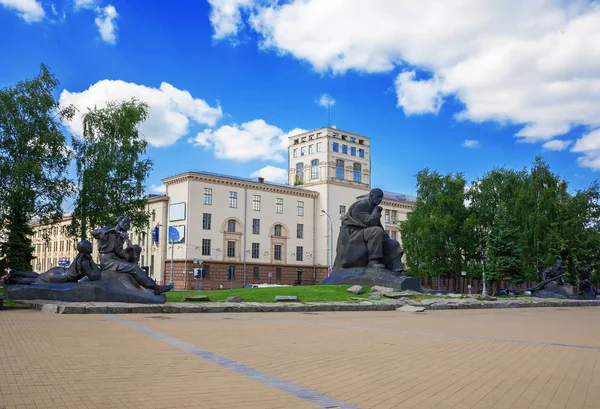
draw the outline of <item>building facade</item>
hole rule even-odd
[[[152,196],[148,198],[149,228],[131,236],[132,242],[142,247],[140,264],[146,268],[150,276],[160,283],[174,282],[176,289],[209,289],[239,287],[252,283],[315,284],[324,279],[333,260],[342,217],[352,203],[367,197],[371,187],[371,165],[370,138],[329,127],[324,127],[288,138],[288,185],[272,183],[261,178],[253,179],[203,172],[187,172],[162,179],[167,188],[165,196]],[[34,226],[35,259],[33,265],[35,271],[42,272],[55,265],[62,258],[75,259],[74,239],[67,240],[66,229],[71,220],[66,218],[55,226]],[[401,241],[397,226],[414,207],[414,197],[384,191],[382,224],[391,238]],[[40,237],[50,237],[47,243]]]

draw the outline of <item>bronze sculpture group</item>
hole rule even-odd
[[[156,296],[172,289],[173,285],[159,285],[142,270],[138,264],[141,250],[140,246],[131,244],[127,232],[131,223],[129,218],[125,216],[120,216],[115,221],[114,225],[100,228],[93,231],[92,235],[98,242],[100,267],[92,260],[92,244],[86,240],[81,241],[77,247],[78,253],[74,261],[67,270],[60,267],[54,267],[41,274],[33,272],[24,272],[11,269],[4,278],[5,285],[24,285],[77,283],[81,279],[92,281],[97,281],[102,279],[104,273],[111,272],[129,275],[139,286],[152,290]]]

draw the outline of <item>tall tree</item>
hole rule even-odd
[[[73,231],[78,232],[81,239],[88,238],[88,229],[113,222],[116,216],[123,215],[129,216],[134,226],[143,227],[149,222],[144,195],[144,183],[152,167],[152,161],[145,157],[148,142],[140,135],[139,125],[148,118],[148,105],[133,99],[125,102],[109,102],[105,108],[94,108],[85,113],[83,119],[83,136],[73,138],[73,149],[75,153],[78,182],[78,194],[76,199],[72,225]]]
[[[70,157],[60,125],[60,120],[71,118],[74,111],[72,106],[62,110],[53,94],[58,85],[58,81],[45,65],[41,65],[39,74],[35,78],[21,81],[15,85],[0,90],[0,196],[2,200],[0,207],[0,215],[4,232],[4,239],[0,245],[0,250],[5,263],[9,267],[22,270],[30,270],[33,249],[30,236],[33,232],[28,223],[34,218],[41,223],[54,223],[62,217],[62,205],[64,200],[72,191],[72,184],[65,175]]]

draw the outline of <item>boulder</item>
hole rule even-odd
[[[276,296],[275,299],[276,302],[296,302],[298,301],[298,297],[296,296]]]
[[[364,291],[362,286],[358,285],[355,285],[347,289],[348,292],[355,294],[362,294]]]
[[[389,292],[393,292],[394,290],[393,288],[378,286],[373,286],[371,289],[372,292],[379,292],[384,293]]]
[[[377,293],[373,293],[375,294],[369,294],[369,299],[377,299],[375,300],[381,299],[381,294]]]
[[[231,296],[226,299],[226,302],[235,303],[239,303],[244,302],[244,299],[240,296]]]
[[[408,305],[404,305],[404,306],[397,308],[396,311],[407,312],[421,312],[425,311],[425,308],[423,307],[414,306]]]
[[[209,297],[206,295],[199,295],[195,296],[186,296],[182,297],[182,302],[197,301],[209,301]]]

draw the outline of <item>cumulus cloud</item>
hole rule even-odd
[[[600,170],[600,129],[596,129],[584,135],[576,141],[575,145],[571,149],[572,152],[577,152],[585,154],[577,159],[580,166],[590,168],[594,170]]]
[[[244,8],[248,8],[253,4],[253,0],[208,0],[211,6],[210,21],[214,30],[213,38],[218,40],[236,35],[243,24],[242,21],[241,12]]]
[[[561,140],[555,139],[557,140],[552,140],[545,143],[541,146],[546,150],[555,151],[560,151],[564,150],[570,146],[573,142],[572,140]]]
[[[96,1],[98,0],[75,0],[75,7],[76,9],[81,8],[92,9],[96,8]]]
[[[151,192],[155,194],[166,194],[166,185],[164,184],[157,185],[152,183],[149,189],[150,191]]]
[[[38,22],[44,19],[45,13],[41,5],[41,3],[35,0],[0,0],[0,5],[1,5],[8,9],[15,11],[25,22],[29,23]]]
[[[468,139],[463,142],[462,146],[468,148],[476,148],[480,147],[480,144],[478,140],[470,140]]]
[[[109,5],[103,8],[97,8],[96,10],[97,16],[94,21],[99,30],[101,37],[104,41],[112,44],[116,44],[116,32],[117,26],[114,20],[119,16],[114,6]]]
[[[228,125],[215,129],[208,129],[197,134],[195,138],[190,139],[191,143],[210,149],[214,149],[215,156],[220,159],[228,159],[244,162],[255,159],[270,160],[283,163],[288,145],[288,137],[305,131],[297,128],[287,133],[275,126],[268,124],[262,119],[257,119],[239,125]]]
[[[581,126],[593,129],[600,127],[600,3],[596,1],[532,0],[448,0],[444,1],[374,0],[367,2],[360,0],[333,1],[329,0],[257,0],[251,5],[237,6],[250,10],[244,14],[228,13],[236,16],[236,27],[244,23],[243,16],[249,15],[248,24],[259,35],[261,48],[289,55],[311,64],[316,71],[342,73],[351,70],[370,73],[403,70],[394,80],[399,106],[407,115],[437,113],[446,98],[454,98],[463,104],[463,110],[456,115],[456,119],[476,122],[493,121],[503,124],[522,125],[516,136],[526,142],[546,142]],[[237,30],[223,31],[223,35],[236,36]],[[331,16],[336,16],[335,24],[331,24]]]
[[[266,182],[287,183],[288,177],[287,170],[282,168],[275,167],[271,165],[268,165],[254,172],[249,176],[254,177],[263,177]]]
[[[325,93],[320,96],[320,97],[318,101],[318,104],[322,107],[328,108],[335,105],[336,100],[329,95]]]
[[[129,100],[133,97],[149,105],[149,117],[139,128],[150,145],[156,147],[162,147],[169,146],[188,133],[190,124],[194,123],[203,125],[214,126],[217,120],[222,117],[222,110],[220,106],[214,107],[209,106],[204,100],[194,97],[187,91],[178,89],[163,81],[159,89],[117,80],[103,80],[94,84],[84,91],[80,92],[71,92],[65,89],[60,96],[60,104],[64,106],[73,105],[79,110],[73,120],[65,123],[70,131],[81,136],[83,132],[82,116],[89,108],[106,106],[107,102],[115,100],[120,101]]]

